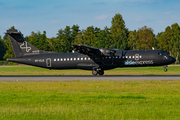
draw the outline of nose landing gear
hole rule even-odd
[[[167,72],[166,66],[167,67],[169,66],[165,65],[162,67],[164,67],[164,71]]]
[[[97,74],[102,75],[104,74],[104,71],[101,67],[100,71],[99,68],[93,68],[92,73],[95,77]]]

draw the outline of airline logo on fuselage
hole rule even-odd
[[[27,46],[27,42],[25,40],[20,46],[21,49],[25,49],[27,53],[28,52],[31,50],[31,49],[32,48]]]
[[[134,60],[129,60],[125,61],[125,63],[123,64],[128,65],[148,65],[149,64],[150,65],[154,63],[153,60],[140,60],[141,57],[142,59],[142,55],[136,54],[134,54],[136,55],[132,57],[136,59]],[[129,58],[130,58],[130,57],[129,56]]]
[[[149,60],[139,61],[131,61],[133,60],[129,61],[127,60],[126,62],[125,60],[125,65],[144,65],[153,64],[153,60]]]

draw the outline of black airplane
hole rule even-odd
[[[133,67],[154,66],[162,66],[164,67],[164,71],[167,71],[166,66],[173,63],[177,60],[162,50],[115,50],[117,49],[95,48],[91,47],[82,45],[73,45],[74,49],[78,52],[68,53],[58,53],[47,51],[40,50],[29,43],[24,39],[23,35],[19,31],[15,30],[7,30],[7,33],[9,37],[10,42],[14,52],[15,58],[8,58],[8,61],[13,62],[30,65],[44,68],[53,69],[75,69],[92,70],[92,74],[95,75],[100,74],[98,75],[103,75],[105,70],[113,69],[119,67]]]

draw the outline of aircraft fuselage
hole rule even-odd
[[[112,69],[118,67],[133,67],[152,66],[161,66],[170,64],[175,61],[175,59],[164,52],[165,51],[159,50],[126,50],[122,51],[120,50],[116,50],[115,56],[105,56],[95,57],[86,55],[79,53],[53,53],[36,55],[20,57],[16,58],[9,58],[8,61],[14,62],[36,66],[51,69],[78,69],[91,70],[95,67],[100,67],[104,69],[105,70]]]

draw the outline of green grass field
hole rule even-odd
[[[18,120],[22,119],[27,120],[47,119],[58,120],[60,119],[65,120],[79,120],[85,119],[90,120],[99,119],[112,120],[110,119],[121,120],[119,119],[125,120],[129,119],[133,120],[140,119],[144,120],[145,119],[149,120],[153,119],[158,120],[162,119],[171,120],[180,120],[180,81],[128,81],[130,82],[122,81],[87,81],[55,82],[28,82],[0,82],[0,119],[5,120]]]
[[[59,82],[61,81],[53,82],[40,82],[36,81],[20,82],[7,82],[3,81],[5,82],[0,82],[0,119],[5,120],[17,120],[22,119],[26,120],[39,119],[46,120],[44,119],[60,120],[58,119],[67,120],[79,120],[85,119],[89,120],[93,119],[118,120],[120,119],[125,120],[129,119],[131,120],[142,119],[142,120],[146,119],[179,120],[180,118],[180,81],[81,81]],[[0,67],[0,75],[92,75],[91,71],[79,70],[50,70],[36,67],[22,66],[7,66],[5,67]],[[168,66],[168,72],[164,72],[162,67],[153,67],[131,68],[119,68],[111,70],[105,71],[105,75],[180,75],[180,66]]]
[[[92,75],[92,71],[82,70],[77,69],[71,70],[51,70],[37,67],[33,67],[29,66],[20,65],[18,66],[1,66],[0,69],[0,75]],[[168,71],[166,72],[164,72],[164,68],[162,67],[147,67],[123,68],[118,68],[110,70],[105,70],[105,74],[103,75],[180,75],[180,66],[171,66],[167,67]]]

